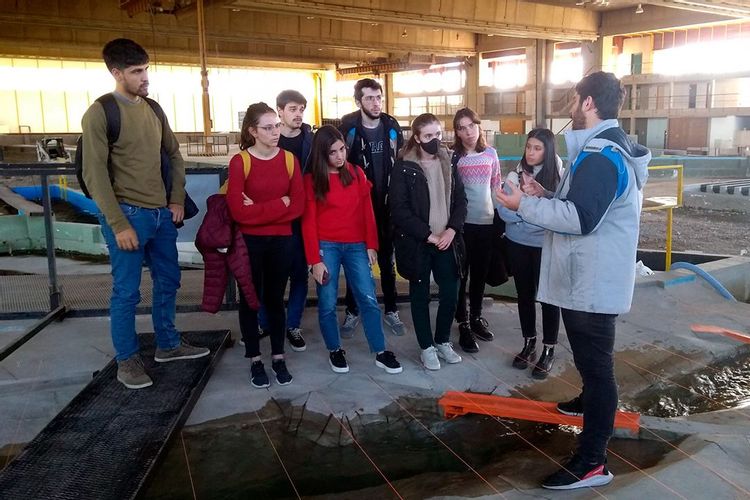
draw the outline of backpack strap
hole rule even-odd
[[[252,165],[251,156],[247,150],[241,150],[239,154],[243,162],[243,167],[244,179],[248,178]],[[294,156],[291,152],[284,150],[286,167],[290,180],[294,173]],[[227,194],[228,180],[219,188],[219,194]]]
[[[293,176],[294,172],[294,159],[295,159],[294,155],[290,151],[284,150],[285,156],[285,163],[289,178],[290,180]]]
[[[101,104],[104,111],[107,128],[107,136],[109,148],[111,150],[114,143],[118,140],[121,128],[121,122],[120,111],[114,96],[112,93],[106,93],[95,100]]]

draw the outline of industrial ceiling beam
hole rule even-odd
[[[436,15],[427,13],[421,14],[370,7],[363,7],[352,5],[332,5],[324,2],[311,0],[231,0],[226,2],[225,8],[311,17],[320,17],[352,22],[386,23],[468,31],[473,33],[505,36],[562,40],[595,40],[598,36],[596,30],[584,30],[569,28],[544,27],[514,23],[498,22]]]
[[[647,0],[647,4],[660,5],[676,9],[719,15],[736,18],[746,18],[750,17],[750,6],[747,1],[697,0]]]

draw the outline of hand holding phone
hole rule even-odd
[[[329,273],[324,263],[320,262],[315,264],[311,267],[310,271],[315,281],[321,285],[326,285],[329,280]]]

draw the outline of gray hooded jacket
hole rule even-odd
[[[553,199],[524,196],[517,213],[525,221],[547,229],[543,245],[540,277],[537,300],[572,310],[616,315],[630,310],[635,279],[635,265],[643,187],[648,177],[647,167],[652,155],[647,149],[630,141],[615,119],[603,121],[594,128],[567,132],[566,137],[569,158],[574,158],[570,168],[566,170]]]

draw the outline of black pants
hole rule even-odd
[[[525,338],[536,337],[536,297],[540,273],[541,257],[541,248],[528,246],[516,243],[506,238],[508,252],[518,297],[518,310],[522,333]],[[560,318],[560,312],[558,307],[549,304],[541,303],[542,315],[543,343],[553,345],[557,343]]]
[[[396,273],[394,263],[394,253],[393,242],[390,234],[385,234],[379,233],[378,265],[380,270],[380,281],[384,299],[385,313],[393,312],[397,311]],[[345,301],[346,307],[346,311],[354,315],[358,315],[359,311],[349,285],[347,282]]]
[[[606,448],[613,431],[614,420],[618,402],[617,386],[614,374],[614,357],[613,353],[615,334],[615,322],[617,315],[592,313],[562,309],[562,317],[573,354],[575,365],[581,376],[583,384],[583,429],[578,438],[578,447],[577,454],[586,461],[592,463],[603,463],[606,456]]]
[[[451,328],[456,307],[458,283],[458,270],[452,244],[446,251],[440,251],[433,245],[424,243],[428,248],[420,272],[419,281],[409,281],[409,288],[411,303],[412,320],[419,345],[423,350],[437,343],[444,343],[449,341]],[[439,289],[439,300],[434,337],[434,341],[431,327],[429,307],[430,299],[430,276],[431,272]]]
[[[464,227],[463,237],[466,250],[466,268],[459,288],[456,315],[456,321],[460,323],[468,320],[466,306],[466,289],[468,281],[469,287],[470,318],[477,318],[481,316],[485,285],[492,255],[494,228],[494,224],[482,225],[466,223]]]
[[[260,302],[263,304],[268,321],[269,333],[273,355],[279,355],[284,353],[286,318],[284,303],[284,294],[290,271],[292,255],[292,236],[265,236],[243,235],[248,250],[254,287],[260,294]],[[239,317],[240,328],[246,351],[245,357],[255,357],[260,355],[258,324],[258,312],[249,307],[240,290]]]

